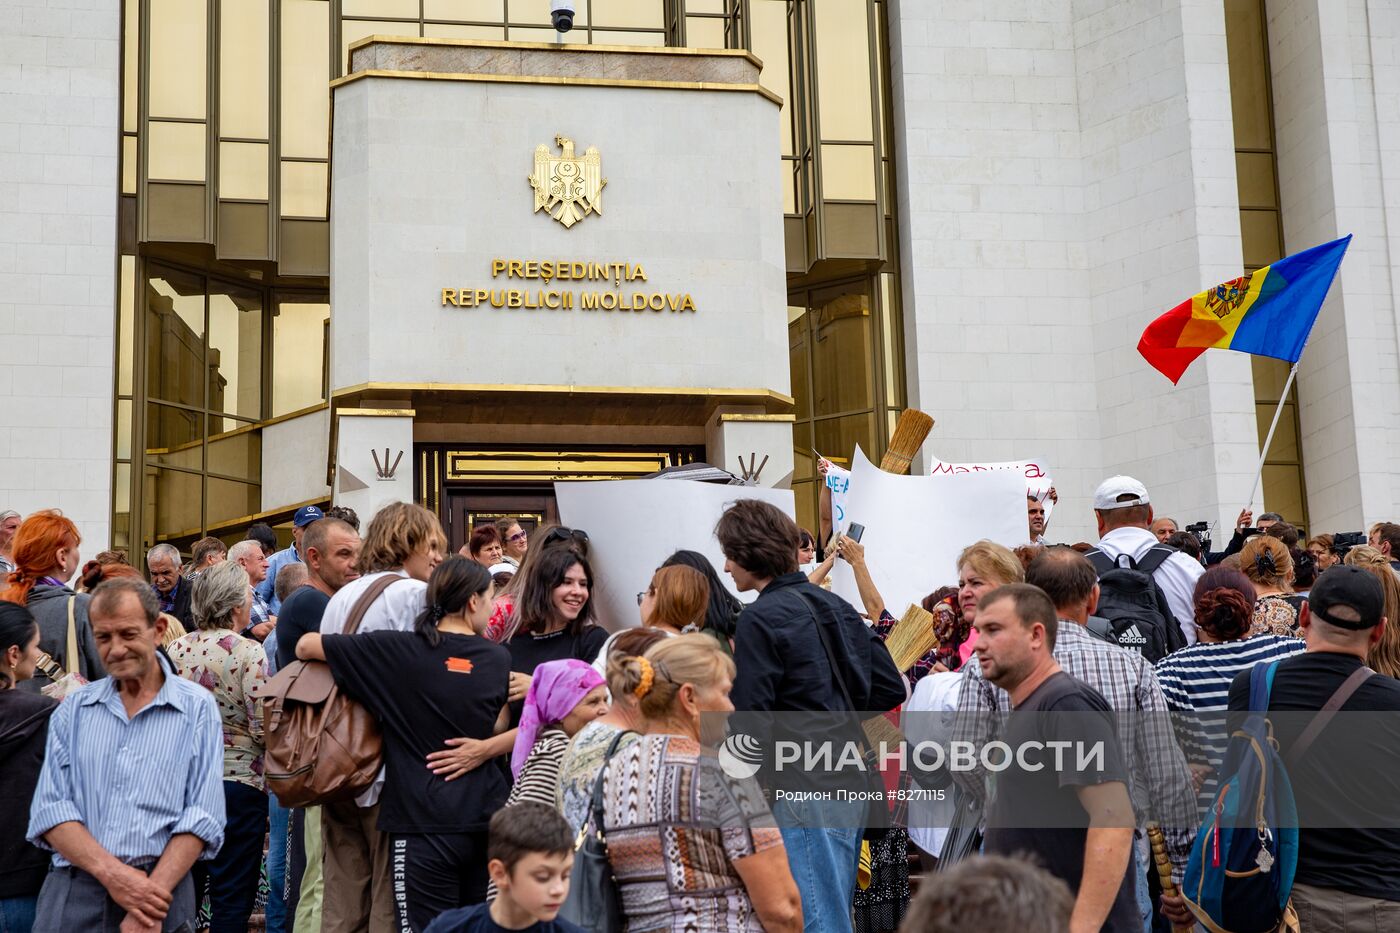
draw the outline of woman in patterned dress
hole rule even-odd
[[[1249,540],[1241,551],[1241,569],[1256,590],[1257,598],[1255,602],[1250,636],[1265,633],[1286,637],[1301,637],[1298,624],[1298,611],[1285,597],[1292,593],[1294,570],[1291,554],[1281,540],[1261,534]]]
[[[756,783],[732,779],[720,768],[713,746],[722,736],[709,734],[719,717],[705,717],[702,735],[702,713],[732,713],[729,695],[735,670],[732,660],[705,634],[686,634],[663,640],[642,656],[622,660],[617,687],[636,698],[648,734],[614,754],[605,771],[603,829],[629,932],[672,931],[690,933],[796,933],[803,928],[801,901],[778,829]]]
[[[236,561],[217,564],[195,579],[191,601],[196,631],[176,640],[168,648],[169,657],[179,674],[213,692],[224,728],[224,790],[227,821],[223,845],[214,861],[196,863],[196,882],[201,890],[206,875],[211,908],[210,933],[244,933],[255,905],[268,820],[268,806],[263,771],[264,750],[261,705],[255,694],[267,677],[267,659],[261,643],[237,634],[248,627],[251,601],[249,576]]]

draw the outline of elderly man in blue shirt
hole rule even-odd
[[[289,564],[301,562],[301,545],[305,530],[311,523],[324,517],[324,513],[318,506],[303,506],[295,512],[293,519],[293,544],[269,556],[266,576],[254,589],[267,605],[269,614],[274,617],[279,614],[281,601],[277,596],[275,591],[276,581],[281,568]]]
[[[95,589],[89,610],[94,639],[109,676],[71,693],[50,721],[45,761],[31,805],[28,841],[55,854],[37,904],[35,931],[110,931],[128,933],[193,929],[196,905],[190,869],[198,859],[212,859],[222,845],[225,821],[221,722],[212,693],[180,677],[157,651],[165,628],[154,592],[138,579],[117,578],[103,583]]]

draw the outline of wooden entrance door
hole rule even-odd
[[[447,530],[451,552],[456,553],[467,541],[473,529],[481,524],[491,523],[506,517],[516,520],[527,534],[532,535],[538,526],[558,522],[558,513],[552,484],[540,486],[517,487],[485,485],[457,488],[449,487],[446,492],[448,525]]]

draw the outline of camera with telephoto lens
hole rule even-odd
[[[1334,533],[1331,549],[1332,553],[1340,559],[1345,557],[1348,552],[1354,547],[1367,544],[1366,533],[1358,531],[1349,533]]]
[[[556,31],[562,33],[570,31],[573,27],[575,12],[575,3],[571,0],[551,0],[551,15],[552,23]]]
[[[1211,539],[1210,523],[1206,521],[1199,521],[1186,526],[1184,530],[1193,534],[1201,543],[1203,556],[1210,551]]]

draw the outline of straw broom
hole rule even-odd
[[[921,658],[938,645],[938,640],[933,630],[933,615],[918,605],[911,604],[899,621],[894,625],[884,642],[900,672],[907,671]]]
[[[1179,893],[1172,879],[1172,867],[1166,849],[1165,837],[1159,825],[1155,821],[1147,824],[1146,831],[1150,844],[1154,863],[1157,870],[1162,893],[1165,897],[1178,897]],[[1190,933],[1194,929],[1193,925],[1184,926],[1173,924],[1174,933]]]
[[[905,409],[899,416],[893,436],[881,460],[880,469],[899,475],[908,474],[912,459],[918,452],[934,425],[934,419],[925,413],[916,409]]]

